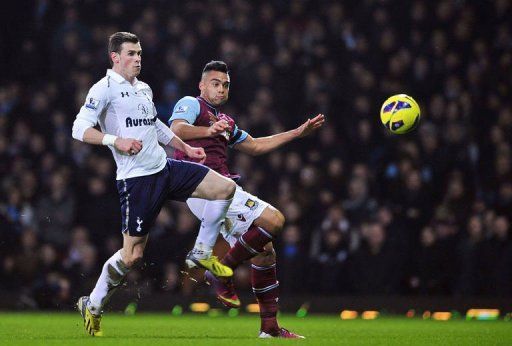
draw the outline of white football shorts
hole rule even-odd
[[[233,200],[228,210],[224,224],[221,229],[221,233],[227,242],[233,247],[239,237],[246,232],[254,220],[258,218],[269,204],[255,196],[243,190],[243,188],[237,185]],[[197,198],[188,198],[186,202],[193,214],[200,220],[206,203],[206,200]]]

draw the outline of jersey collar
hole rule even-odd
[[[115,81],[120,84],[125,83],[132,84],[128,81],[122,76],[113,70],[111,69],[107,69],[107,71],[106,75],[110,77]],[[138,79],[136,78],[134,78],[134,84],[133,82],[134,87],[138,82]]]
[[[217,112],[217,108],[208,102],[207,100],[200,96],[197,97],[204,102],[207,106],[211,108]]]

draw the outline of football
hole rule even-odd
[[[392,134],[404,134],[409,132],[416,128],[420,120],[420,108],[416,101],[411,97],[405,94],[400,94],[389,97],[383,104],[380,113],[381,122]]]

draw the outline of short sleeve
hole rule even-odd
[[[169,125],[171,125],[172,121],[180,119],[186,121],[190,124],[194,123],[199,115],[200,111],[200,105],[198,100],[194,97],[186,96],[178,101],[175,106],[173,110],[172,114],[168,122]]]

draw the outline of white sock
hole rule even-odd
[[[100,314],[104,306],[108,301],[115,289],[119,287],[125,275],[129,272],[129,268],[127,268],[122,260],[121,254],[121,250],[119,250],[105,262],[104,266],[95,287],[90,295],[89,302],[89,308],[93,314]]]
[[[201,219],[201,223],[198,235],[192,253],[198,258],[202,259],[210,257],[213,248],[216,242],[221,226],[225,219],[227,211],[233,199],[227,200],[219,200],[207,201],[204,208]]]

